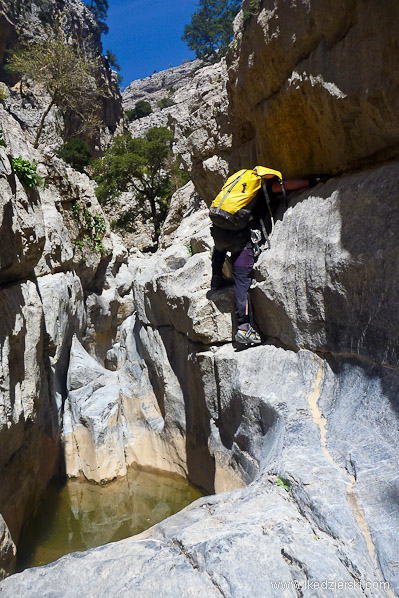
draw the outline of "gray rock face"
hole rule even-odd
[[[183,219],[190,213],[196,213],[201,205],[205,209],[205,205],[195,191],[193,183],[191,181],[180,189],[172,196],[167,217],[163,225],[159,241],[159,247],[165,249],[171,245],[176,237],[176,233]],[[182,238],[186,239],[189,235],[185,234]],[[207,222],[205,226],[209,226]]]
[[[44,223],[38,194],[31,189],[31,193],[25,189],[12,171],[10,161],[5,148],[0,147],[0,232],[2,241],[0,251],[0,283],[23,278],[33,271],[41,256],[44,248],[45,240]],[[12,120],[2,112],[1,127],[7,140],[7,135],[6,131]],[[28,156],[32,160],[38,155],[34,151]]]
[[[172,100],[176,91],[190,83],[195,73],[201,66],[201,61],[195,60],[186,62],[176,67],[171,68],[152,75],[143,79],[135,80],[127,86],[123,93],[123,106],[125,110],[134,109],[137,102],[142,100],[150,103],[153,112],[158,112],[161,110],[157,102],[170,95]]]
[[[100,570],[102,596],[115,595],[115,578],[122,596],[137,592],[150,598],[159,587],[165,596],[179,595],[272,596],[393,596],[399,593],[397,532],[399,520],[394,486],[397,475],[398,409],[395,343],[386,321],[396,322],[397,306],[393,288],[379,303],[378,317],[374,317],[373,302],[380,288],[388,289],[398,259],[382,232],[389,224],[396,228],[393,181],[397,178],[397,164],[392,163],[375,170],[341,177],[296,197],[276,225],[271,250],[264,252],[257,266],[253,296],[258,322],[268,330],[277,330],[276,338],[293,347],[278,347],[268,343],[241,351],[230,345],[233,298],[230,291],[205,298],[210,280],[210,250],[191,255],[185,250],[206,224],[206,211],[200,210],[184,218],[168,243],[168,249],[151,256],[130,256],[129,264],[136,317],[134,328],[122,325],[120,342],[113,347],[116,371],[108,372],[85,356],[82,348],[74,351],[69,374],[69,443],[75,438],[83,448],[78,469],[94,480],[92,463],[118,471],[111,458],[100,458],[105,447],[115,458],[122,443],[133,464],[145,455],[146,464],[159,464],[158,446],[167,447],[165,463],[178,463],[180,472],[217,495],[199,500],[179,514],[134,538],[82,554],[70,555],[44,569],[30,570],[2,582],[0,590],[4,596],[45,596],[67,576],[72,580],[65,596],[97,591]],[[358,329],[349,315],[356,310],[360,296],[363,308],[356,319],[367,313],[370,332]],[[329,334],[333,329],[346,331],[343,336]],[[371,218],[378,204],[381,218]],[[122,399],[132,417],[123,414]]]
[[[209,203],[214,197],[228,174],[240,169],[262,164],[281,170],[286,178],[323,172],[340,173],[397,157],[399,153],[397,74],[396,25],[398,17],[398,4],[392,0],[380,8],[378,18],[374,19],[375,5],[370,1],[342,2],[336,6],[337,15],[331,16],[331,7],[322,0],[310,4],[304,1],[288,5],[262,0],[257,11],[246,2],[235,21],[235,37],[225,61],[198,70],[188,85],[184,85],[172,96],[177,105],[136,122],[131,128],[135,135],[141,135],[148,127],[160,124],[174,127],[176,141],[174,150],[191,174],[197,190],[202,198]],[[134,82],[133,89],[141,87],[145,82]]]
[[[7,316],[2,337],[2,387],[6,388],[0,439],[5,471],[13,455],[18,467],[26,467],[23,450],[29,434],[34,438],[27,446],[40,455],[43,439],[26,420],[43,417],[45,429],[58,433],[59,403],[66,398],[63,435],[68,473],[99,481],[122,474],[132,462],[182,473],[216,496],[206,497],[138,537],[65,558],[47,567],[30,570],[1,582],[0,596],[51,596],[68,582],[63,595],[214,596],[365,596],[369,598],[399,595],[397,481],[398,415],[398,300],[396,288],[398,256],[394,240],[398,224],[397,196],[398,162],[393,162],[343,176],[292,198],[288,209],[277,220],[271,248],[258,259],[252,293],[257,324],[266,338],[261,346],[240,351],[231,346],[233,301],[232,289],[210,294],[210,234],[206,208],[195,201],[189,188],[180,194],[194,209],[182,218],[176,206],[161,238],[162,249],[150,256],[116,247],[113,255],[72,272],[74,261],[54,219],[36,270],[44,279],[37,284],[47,311],[37,307],[36,285],[29,280],[1,290]],[[175,92],[176,106],[168,111],[168,123],[180,130],[175,148],[194,175],[196,189],[208,203],[229,169],[264,162],[292,174],[322,170],[339,171],[396,155],[397,135],[394,108],[397,102],[379,61],[370,61],[370,49],[388,65],[395,64],[394,29],[397,6],[389,2],[381,8],[380,19],[370,18],[371,2],[337,4],[337,17],[322,3],[273,3],[262,1],[257,15],[243,23],[243,14],[236,20],[236,40],[227,59],[229,84],[224,61],[195,73],[190,90],[185,85]],[[3,515],[14,540],[19,523],[6,499]],[[58,396],[37,383],[44,371],[60,382]],[[0,494],[24,504],[11,481]],[[76,310],[63,299],[55,302],[52,279],[61,296],[72,295]],[[8,366],[13,351],[25,364],[15,371]],[[65,381],[66,358],[73,333],[71,360]],[[29,346],[21,342],[32,325]],[[4,180],[8,180],[7,161],[3,160]],[[19,394],[32,398],[25,406]],[[11,309],[19,292],[19,308]],[[53,399],[55,409],[44,408]]]
[[[143,136],[150,126],[169,126],[174,132],[175,141],[172,149],[185,170],[191,173],[197,191],[204,200],[210,201],[217,187],[221,187],[228,170],[227,160],[231,147],[230,121],[227,111],[228,104],[226,88],[227,74],[225,61],[223,59],[220,63],[198,69],[197,61],[184,67],[184,73],[189,72],[190,76],[185,75],[176,82],[176,88],[171,97],[174,105],[140,119],[131,123],[129,128],[133,136],[138,137]],[[132,97],[136,100],[145,98],[152,103],[154,110],[160,95],[165,95],[165,89],[161,84],[163,76],[166,82],[175,75],[175,69],[132,83],[123,94],[124,107],[133,108]]]
[[[399,166],[396,161],[384,166],[330,181],[292,200],[283,220],[277,221],[271,249],[261,256],[256,269],[257,282],[253,293],[257,322],[266,335],[278,338],[287,345],[358,356],[369,361],[396,368],[398,364],[398,345],[397,336],[398,300],[396,280],[398,275],[398,261],[397,246],[393,240],[399,223],[399,213],[397,207]]]
[[[343,586],[347,596],[388,596],[389,592],[373,562],[377,557],[383,568],[385,577],[395,587],[395,567],[389,564],[397,559],[395,542],[387,544],[382,528],[395,529],[396,517],[389,503],[390,469],[383,483],[380,469],[376,475],[386,508],[380,530],[374,525],[369,492],[359,481],[364,475],[370,487],[369,465],[375,447],[363,443],[367,436],[378,434],[385,465],[393,460],[392,440],[398,441],[394,418],[380,416],[390,403],[387,395],[376,409],[376,401],[363,400],[364,370],[342,359],[340,381],[325,360],[308,351],[292,352],[265,345],[238,354],[227,344],[210,356],[218,373],[219,397],[213,421],[220,446],[251,484],[246,488],[201,499],[180,513],[137,537],[81,554],[70,555],[47,567],[27,571],[2,582],[0,593],[5,596],[50,596],[52,591],[67,575],[70,580],[64,596],[97,591],[100,570],[102,596],[112,596],[117,591],[127,596],[136,591],[145,596],[153,596],[155,588],[160,588],[164,596],[180,595],[184,596],[217,595],[236,596],[263,595],[281,596],[281,588],[272,588],[276,582],[287,582],[286,595],[297,595],[293,583],[306,595],[341,596]],[[354,451],[353,442],[342,444],[342,438],[348,439],[351,423],[346,429],[344,416],[349,404],[363,424],[356,439],[364,438]],[[341,428],[339,437],[334,438],[335,429],[330,429],[329,411],[333,402]],[[328,583],[328,591],[312,590],[315,584]],[[200,355],[190,354],[194,369],[198,367]],[[290,491],[276,484],[282,477]],[[370,537],[374,540],[377,552],[370,551]],[[356,463],[356,472],[349,466],[349,462]],[[374,390],[369,385],[368,396],[372,397]]]
[[[57,455],[57,424],[52,397],[46,384],[42,382],[45,375],[45,357],[43,345],[43,316],[41,303],[35,283],[28,281],[0,289],[1,318],[1,347],[0,385],[1,389],[0,414],[0,473],[1,477],[0,494],[1,511],[14,541],[17,542],[20,529],[47,483],[49,477],[52,473]]]
[[[259,164],[274,165],[288,177],[319,172],[343,172],[398,155],[399,139],[398,96],[395,90],[398,85],[398,53],[396,48],[398,5],[395,1],[385,2],[379,9],[378,18],[374,18],[375,3],[371,1],[337,2],[334,6],[334,16],[328,2],[321,0],[310,3],[303,1],[290,3],[262,0],[255,15],[245,21],[242,11],[236,19],[235,42],[227,58],[229,78],[229,109],[234,115],[232,126],[234,139],[230,165],[232,171],[251,166],[255,156]]]
[[[92,242],[82,241],[82,249],[75,242],[83,237],[83,223],[75,220],[72,214],[72,203],[78,202],[81,214],[85,208],[94,216],[104,217],[94,194],[93,185],[86,176],[75,172],[56,159],[52,160],[32,148],[17,122],[0,107],[0,121],[5,147],[0,149],[0,228],[1,232],[0,267],[0,511],[7,527],[1,538],[1,576],[15,565],[15,547],[23,524],[34,510],[58,464],[63,406],[67,394],[66,380],[71,342],[74,334],[83,339],[87,319],[84,293],[92,293],[91,287],[111,258],[113,246],[108,228],[103,238],[103,253],[96,253]],[[11,158],[20,155],[31,162],[36,161],[39,174],[46,180],[46,187],[34,191],[25,187],[11,168]],[[116,286],[123,295],[126,282],[121,275]]]
[[[67,385],[68,393],[64,414],[63,439],[66,473],[71,476],[83,475],[88,479],[97,482],[104,482],[127,473],[127,467],[133,463],[140,466],[150,466],[172,472],[186,473],[183,435],[178,429],[173,437],[172,430],[165,430],[168,424],[162,417],[158,403],[149,379],[145,362],[139,354],[133,332],[136,319],[132,316],[125,321],[121,331],[121,340],[115,348],[118,371],[108,371],[87,354],[76,338],[72,346]]]

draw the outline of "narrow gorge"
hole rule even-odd
[[[173,152],[192,179],[174,194],[155,252],[144,222],[138,232],[121,235],[110,226],[114,212],[135,204],[126,192],[117,208],[99,205],[93,180],[54,155],[60,143],[56,110],[51,111],[42,142],[34,149],[34,135],[45,99],[34,85],[24,93],[1,66],[0,101],[0,363],[0,575],[0,598],[159,596],[250,598],[326,596],[383,598],[399,595],[399,482],[398,478],[399,416],[399,241],[399,51],[397,38],[399,5],[393,0],[376,5],[372,0],[259,0],[245,0],[234,22],[234,39],[226,56],[212,66],[195,61],[129,84],[121,96],[107,60],[102,56],[101,77],[107,92],[102,101],[101,130],[92,147],[98,153],[125,127],[137,138],[154,126],[168,126],[174,133]],[[180,475],[207,493],[180,512],[136,536],[83,552],[70,554],[49,565],[14,574],[20,531],[36,509],[51,479],[59,473],[103,485],[137,467]],[[209,205],[229,174],[259,164],[278,169],[288,178],[327,174],[326,182],[290,195],[288,206],[281,205],[270,246],[256,261],[251,293],[257,325],[264,340],[260,346],[239,350],[232,344],[234,303],[233,288],[211,292],[211,250]],[[42,11],[58,15],[73,38],[92,36],[100,57],[102,49],[96,23],[80,0],[32,0],[23,14],[9,0],[0,0],[0,61],[3,65],[21,27],[30,37],[43,34]],[[35,190],[23,185],[10,164],[17,155],[35,163],[45,185]],[[123,114],[144,98],[154,112],[128,124]],[[86,239],[83,219],[86,212],[92,220],[92,238]],[[169,92],[170,105],[160,110],[159,102]]]

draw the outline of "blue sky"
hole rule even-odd
[[[181,39],[185,25],[190,23],[192,14],[197,10],[197,0],[109,0],[109,6],[107,22],[109,33],[102,38],[104,53],[109,49],[115,54],[121,67],[121,73],[123,77],[122,87],[126,87],[131,81],[149,76],[155,71],[161,71],[171,66],[176,66],[186,59],[194,59],[195,55]]]

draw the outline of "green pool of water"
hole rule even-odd
[[[202,495],[199,490],[180,477],[151,472],[131,470],[127,476],[102,486],[75,479],[51,484],[35,515],[22,532],[18,549],[17,572],[26,568],[48,564],[71,552],[82,551],[137,534],[177,512]]]

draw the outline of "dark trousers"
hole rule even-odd
[[[253,316],[252,307],[248,291],[251,283],[251,274],[254,263],[254,255],[251,247],[245,247],[244,249],[231,255],[231,259],[233,267],[235,307],[235,313],[238,326],[248,323],[253,327]],[[214,248],[212,255],[212,267],[213,273],[222,276],[222,270],[226,255],[226,251],[221,251]]]

